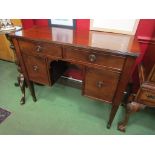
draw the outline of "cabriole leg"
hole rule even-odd
[[[18,83],[18,84],[20,87],[22,94],[22,96],[20,102],[21,105],[25,104],[25,89],[26,85],[25,80],[23,74],[19,74],[18,79],[17,77]]]
[[[118,124],[118,130],[119,130],[123,132],[125,132],[125,130],[129,120],[129,118],[132,113],[140,111],[140,110],[145,108],[145,105],[135,102],[131,102],[127,104],[126,109],[125,117],[123,121]]]

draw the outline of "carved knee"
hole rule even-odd
[[[130,102],[132,103],[127,104],[127,111],[132,112],[137,112],[145,108],[145,105],[135,102]]]

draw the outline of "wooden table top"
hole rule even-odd
[[[135,56],[135,57],[139,56],[140,52],[139,44],[135,36],[131,35],[120,34],[105,32],[91,31],[64,29],[65,28],[47,27],[41,27],[35,26],[35,27],[28,29],[15,32],[9,34],[13,37],[26,38],[32,40],[43,41],[50,42],[54,42],[58,44],[62,44],[66,45],[68,44],[79,47],[102,50],[124,55],[126,55]]]

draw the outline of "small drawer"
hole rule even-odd
[[[47,68],[46,66],[46,62],[44,58],[36,57],[23,54],[23,58],[25,63],[26,69],[30,80],[34,82],[40,83],[41,84],[50,85],[50,84]]]
[[[120,75],[119,73],[105,70],[93,69],[91,69],[87,68],[85,73],[84,90],[84,95],[94,98],[98,99],[112,103],[112,102],[117,86]]]
[[[23,53],[37,55],[49,55],[53,57],[62,58],[62,48],[61,46],[50,43],[40,42],[34,41],[20,40],[18,41],[19,43],[20,49]]]
[[[155,106],[155,91],[148,90],[142,89],[141,89],[138,94],[137,98],[138,102],[142,103],[149,106]]]
[[[119,56],[113,55],[109,53],[110,54],[106,54],[102,51],[88,50],[87,50],[79,48],[77,48],[69,47],[65,49],[65,53],[64,56],[66,59],[78,61],[82,63],[96,64],[96,65],[112,68],[119,70],[122,70],[125,60],[126,59],[122,56]]]

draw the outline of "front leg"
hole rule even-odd
[[[145,108],[145,105],[135,102],[131,102],[127,104],[126,109],[125,117],[123,121],[118,124],[118,130],[123,131],[121,132],[125,132],[126,127],[129,120],[129,118],[132,113],[140,111],[140,110]]]
[[[112,108],[110,114],[109,120],[107,124],[107,128],[110,129],[112,123],[114,118],[119,106],[112,105]]]
[[[26,84],[23,74],[20,73],[19,77],[18,75],[18,84],[20,87],[22,94],[22,96],[20,102],[21,105],[25,104],[25,90]]]

